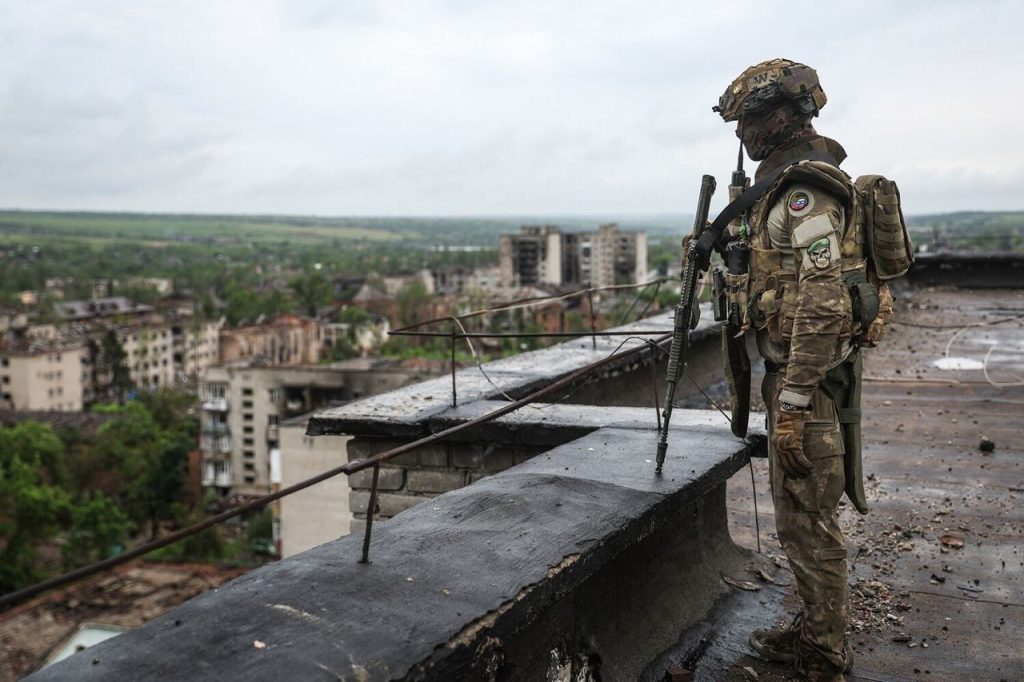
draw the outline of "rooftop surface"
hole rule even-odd
[[[851,680],[1024,680],[1024,562],[1024,515],[1019,504],[1024,493],[1024,448],[1018,439],[1024,418],[1024,290],[965,290],[925,288],[904,293],[897,319],[881,347],[867,351],[864,408],[866,487],[873,512],[863,517],[847,506],[841,512],[850,550],[853,642],[857,658]],[[697,679],[752,680],[747,666],[761,680],[788,680],[786,668],[768,665],[750,657],[745,643],[746,629],[736,622],[723,646],[721,676]],[[750,474],[741,470],[730,482],[731,529],[738,544],[755,549]],[[762,550],[784,564],[774,531],[765,460],[754,460]],[[763,606],[769,610],[791,589],[750,577]],[[432,405],[405,402],[404,414],[417,408],[432,414]],[[468,386],[467,394],[491,392],[481,381]],[[983,437],[994,445],[990,453],[979,449]],[[788,594],[784,602],[792,613],[797,605]],[[501,386],[504,376],[499,371],[494,378]],[[377,405],[386,413],[394,405]]]
[[[853,680],[1024,680],[1024,463],[1024,291],[923,288],[909,291],[902,298],[906,304],[880,347],[865,351],[864,456],[870,514],[862,517],[847,504],[841,516],[851,558],[852,641],[857,656]],[[750,476],[742,471],[730,482],[731,527],[735,539],[746,547],[755,547]],[[765,460],[755,460],[762,549],[782,557],[775,535]],[[746,679],[741,666],[751,666],[761,680],[785,680],[785,670],[742,656],[730,679]],[[978,449],[984,437],[995,445],[991,453]],[[789,596],[787,604],[794,613],[796,605]]]

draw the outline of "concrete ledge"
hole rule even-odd
[[[494,400],[502,397],[498,388],[514,398],[519,398],[610,354],[618,348],[628,349],[645,343],[641,340],[622,337],[597,337],[595,349],[589,337],[575,339],[546,348],[487,363],[485,368],[494,385],[488,382],[475,366],[459,370],[456,375],[459,406],[482,400]],[[451,408],[451,380],[446,377],[422,382],[391,392],[320,412],[310,420],[307,433],[312,436],[344,433],[354,435],[387,433],[397,438],[411,439],[428,434],[428,421]],[[648,366],[652,360],[649,349],[605,367],[603,372],[606,377]],[[671,313],[664,313],[615,329],[619,331],[663,329],[670,333],[673,325]],[[703,339],[716,334],[720,326],[712,320],[710,308],[704,305],[700,323],[691,333],[692,342],[696,345]]]
[[[653,428],[602,428],[509,469],[405,511],[375,530],[371,565],[357,564],[362,537],[349,536],[262,568],[202,596],[145,625],[34,675],[31,679],[219,679],[430,680],[483,679],[533,680],[599,665],[603,679],[640,679],[645,668],[678,640],[684,630],[701,619],[726,589],[717,574],[737,568],[746,558],[728,539],[723,484],[763,442],[763,435],[739,442],[722,426],[688,427],[681,418],[662,477],[655,477],[651,460],[657,438]]]
[[[962,288],[1000,288],[1018,286],[1024,276],[1024,254],[1001,252],[999,253],[943,253],[919,254],[907,275],[908,280],[918,284],[932,286],[950,285]]]

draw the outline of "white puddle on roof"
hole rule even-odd
[[[943,357],[933,362],[933,365],[940,369],[953,370],[979,370],[983,368],[983,362],[974,359],[963,357]]]

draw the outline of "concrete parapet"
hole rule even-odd
[[[748,557],[729,541],[723,485],[765,441],[759,434],[744,442],[731,437],[722,417],[683,409],[677,413],[664,475],[655,477],[652,461],[657,436],[648,419],[598,429],[501,472],[407,510],[375,528],[370,564],[358,564],[362,538],[351,535],[257,570],[121,636],[36,674],[33,679],[274,679],[447,680],[654,679],[665,672],[650,667],[723,598],[728,590],[719,574],[741,572]],[[599,407],[551,407],[550,421],[585,420]]]
[[[724,485],[752,454],[763,454],[765,439],[761,432],[736,440],[721,414],[704,410],[675,410],[664,475],[654,473],[657,436],[650,367],[662,354],[649,348],[607,369],[565,402],[532,405],[381,465],[375,521],[370,564],[359,563],[370,498],[371,470],[350,477],[353,534],[256,570],[141,627],[36,674],[37,679],[192,679],[513,680],[661,680],[668,658],[689,651],[694,626],[725,600],[728,589],[720,574],[742,573],[749,556],[734,546],[728,535]],[[519,398],[604,356],[618,348],[622,338],[580,339],[487,365],[488,381],[475,369],[459,371],[459,406],[450,406],[448,380],[429,381],[320,413],[309,422],[309,435],[348,433],[347,459],[358,461],[496,410],[507,394]],[[704,371],[700,353],[717,353],[716,330],[706,319],[695,332],[691,371]],[[671,328],[671,319],[666,314],[637,323],[636,329]]]

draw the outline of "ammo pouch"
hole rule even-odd
[[[864,269],[859,268],[843,273],[842,278],[851,296],[853,328],[857,331],[856,336],[865,334],[879,313],[880,303],[878,291],[867,279]]]

